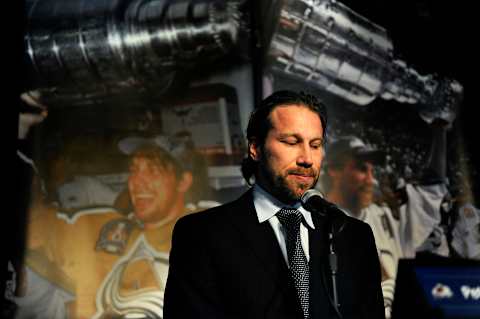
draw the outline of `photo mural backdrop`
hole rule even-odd
[[[395,227],[411,234],[400,256],[413,258],[419,250],[451,258],[480,259],[479,238],[480,215],[476,206],[477,174],[471,136],[468,63],[460,58],[467,45],[452,36],[461,29],[461,10],[416,0],[389,6],[375,2],[286,0],[282,1],[90,1],[28,0],[25,5],[26,25],[25,32],[26,88],[20,98],[18,157],[24,174],[26,203],[20,206],[19,216],[25,216],[19,251],[9,259],[5,288],[4,315],[20,318],[97,318],[120,317],[162,318],[163,292],[168,272],[168,257],[172,229],[178,218],[233,200],[249,188],[239,168],[246,151],[245,131],[249,115],[261,98],[276,90],[287,89],[315,94],[326,104],[329,115],[327,158],[330,144],[344,136],[353,136],[385,154],[385,163],[375,167],[375,193],[371,204],[387,213],[374,228],[378,248],[384,247],[380,237]],[[378,250],[385,272],[382,285],[388,318],[393,300],[397,265],[388,250]],[[433,158],[442,165],[445,175],[428,181],[436,190],[424,189],[435,140],[434,127],[442,122],[444,149]],[[316,187],[328,195],[325,171]],[[398,203],[400,189],[410,197]],[[443,25],[445,16],[458,24]],[[446,36],[450,45],[442,44]]]

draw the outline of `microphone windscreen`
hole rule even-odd
[[[308,189],[302,196],[300,200],[301,200],[302,206],[306,209],[310,211],[316,212],[325,213],[325,209],[328,202],[325,201],[324,196],[321,192],[315,189]]]
[[[304,204],[308,202],[311,198],[317,196],[321,198],[322,199],[324,199],[324,195],[319,191],[315,189],[309,189],[303,194],[301,198],[301,202]]]

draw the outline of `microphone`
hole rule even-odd
[[[339,213],[344,214],[336,205],[324,199],[324,195],[319,191],[315,189],[309,189],[301,196],[300,200],[303,207],[307,210],[311,212],[319,213],[328,217],[334,217],[329,215],[331,215]]]

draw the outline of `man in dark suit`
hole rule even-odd
[[[324,152],[327,119],[325,106],[310,94],[279,91],[266,98],[252,114],[247,128],[248,156],[242,164],[242,172],[248,183],[254,176],[254,186],[236,201],[180,219],[174,228],[169,272],[165,293],[164,318],[362,318],[369,319],[384,318],[379,261],[372,232],[367,224],[343,215],[334,218],[307,210],[301,205],[300,198],[308,190],[314,187],[318,179]],[[332,223],[337,261],[336,281],[332,280],[329,257],[328,233]],[[333,294],[334,285],[339,293]]]

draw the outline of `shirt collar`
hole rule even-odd
[[[287,207],[296,209],[300,211],[307,225],[313,229],[315,228],[310,212],[303,208],[303,207],[299,201],[293,205],[286,205],[280,201],[257,184],[253,185],[253,200],[259,223],[261,223],[271,218],[281,209]]]

